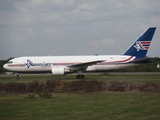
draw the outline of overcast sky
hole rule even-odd
[[[148,27],[153,26],[157,27],[153,41],[148,52],[147,56],[152,57],[160,57],[160,0],[0,0],[0,60],[8,59],[10,57],[28,56],[57,55],[89,55],[98,54],[103,55],[120,54],[124,52]]]

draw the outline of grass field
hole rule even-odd
[[[160,94],[153,94],[147,93],[149,94],[140,93],[142,94],[134,93],[90,93],[85,94],[53,94],[51,99],[40,99],[37,95],[35,99],[29,99],[25,97],[28,95],[1,95],[0,98],[0,119],[3,120],[36,120],[34,119],[41,120],[62,120],[60,119],[67,120],[86,120],[90,119],[95,120],[145,120],[152,120],[150,119],[156,120],[160,119]]]
[[[89,119],[96,120],[152,120],[150,119],[156,120],[160,119],[160,93],[154,93],[132,92],[97,92],[93,93],[52,93],[51,98],[47,99],[42,99],[36,94],[34,98],[28,98],[29,94],[8,94],[0,93],[0,120],[31,120],[35,119],[42,120],[62,120],[60,119],[67,120],[91,120]],[[102,81],[121,81],[143,82],[147,82],[160,83],[160,74],[110,74],[106,75],[102,74],[98,74],[96,75],[86,75],[87,80],[94,79]],[[72,75],[59,77],[48,75],[22,75],[19,81],[15,80],[15,76],[0,76],[0,82],[4,83],[11,82],[31,82],[36,80],[41,82],[45,82],[47,80],[56,80],[75,81],[75,75]]]

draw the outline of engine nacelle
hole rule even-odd
[[[52,74],[55,75],[64,75],[65,73],[64,68],[52,68]]]

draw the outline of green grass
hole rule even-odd
[[[36,120],[34,119],[41,120],[62,120],[60,119],[69,120],[86,120],[90,119],[95,120],[145,120],[152,120],[150,119],[156,120],[160,119],[160,94],[153,94],[147,93],[149,94],[139,93],[90,93],[85,94],[52,94],[52,98],[48,99],[40,99],[37,95],[35,99],[27,99],[26,96],[28,95],[0,95],[0,119],[3,120]]]
[[[67,120],[86,120],[90,119],[95,120],[149,120],[153,119],[154,120],[160,120],[160,93],[152,93],[124,92],[126,93],[120,92],[100,92],[98,93],[85,93],[81,94],[71,93],[52,93],[51,99],[41,99],[37,94],[33,99],[29,99],[28,94],[0,94],[0,120],[36,120],[34,119],[41,120],[62,120],[60,119]],[[160,82],[160,74],[152,74],[109,74],[108,75],[102,74],[86,74],[86,80],[92,80],[92,79],[104,81],[117,81],[142,82]],[[71,81],[76,80],[75,75],[59,76],[53,76],[51,74],[47,75],[22,75],[20,80],[16,80],[14,75],[0,75],[0,82],[4,83],[11,82],[31,82],[36,80],[40,82],[45,82],[48,80],[62,80]]]

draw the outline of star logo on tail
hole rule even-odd
[[[149,41],[137,41],[134,46],[137,50],[137,52],[141,50],[148,50],[151,42]]]

